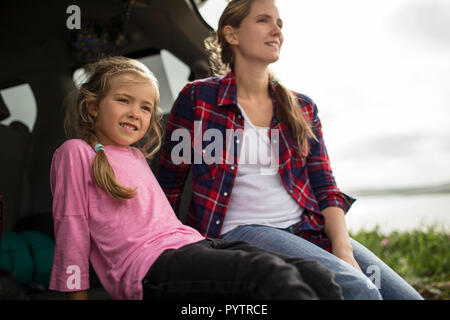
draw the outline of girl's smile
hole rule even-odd
[[[126,130],[130,132],[131,131],[136,131],[138,130],[137,126],[130,123],[125,122],[123,123],[118,124]]]
[[[107,93],[100,101],[97,107],[93,112],[96,117],[96,131],[99,142],[105,145],[112,145],[126,147],[138,141],[144,137],[149,127],[151,115],[155,105],[156,93],[155,89],[149,81],[143,81],[135,76],[130,74],[124,74],[113,77],[110,82],[110,88]]]

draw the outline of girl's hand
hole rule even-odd
[[[88,290],[83,290],[81,291],[67,292],[66,295],[66,299],[71,300],[88,300]]]

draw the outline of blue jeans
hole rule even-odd
[[[363,274],[352,266],[327,251],[308,241],[297,236],[291,232],[293,228],[280,229],[272,227],[259,225],[242,225],[228,232],[221,237],[227,241],[240,240],[245,241],[253,245],[289,256],[298,257],[308,260],[313,260],[318,262],[330,270],[335,274],[335,281],[341,288],[344,299],[369,300],[376,300],[380,299],[393,300],[410,300],[423,299],[416,290],[403,279],[369,250],[355,240],[351,239],[355,259],[361,268],[367,275]]]

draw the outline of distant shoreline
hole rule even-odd
[[[389,196],[397,196],[395,195],[407,196],[427,194],[445,194],[450,193],[450,183],[446,183],[444,184],[436,185],[432,186],[418,187],[414,187],[388,188],[378,189],[380,188],[374,189],[357,189],[347,192],[351,195],[358,196],[378,196],[382,195]]]

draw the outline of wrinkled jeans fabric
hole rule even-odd
[[[344,299],[349,300],[419,300],[423,299],[418,292],[394,271],[369,250],[355,240],[351,239],[355,259],[365,274],[357,270],[349,264],[310,242],[291,233],[295,229],[295,225],[285,229],[281,229],[260,225],[242,225],[224,234],[221,238],[230,241],[242,240],[259,247],[293,257],[316,261],[330,270],[335,274],[334,280],[341,288]]]

